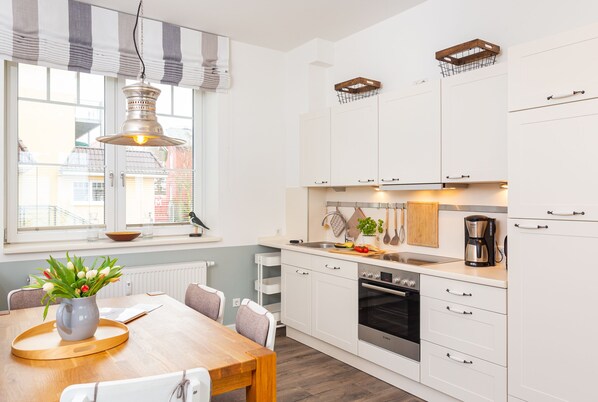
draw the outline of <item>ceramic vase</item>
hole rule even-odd
[[[96,294],[90,297],[67,299],[63,299],[56,313],[56,324],[57,330],[62,339],[66,341],[76,341],[86,339],[92,337],[96,332],[99,322],[99,310],[96,301]]]

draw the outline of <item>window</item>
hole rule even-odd
[[[126,80],[23,64],[7,63],[7,95],[8,149],[7,224],[9,242],[78,239],[84,239],[86,227],[93,225],[111,231],[137,228],[151,220],[154,225],[154,235],[188,233],[188,212],[194,209],[199,179],[194,173],[198,151],[194,135],[201,96],[197,91],[153,83],[162,91],[157,104],[158,118],[168,136],[185,139],[186,145],[178,147],[117,147],[98,142],[97,137],[117,132],[125,116],[125,104],[122,87],[130,82]]]

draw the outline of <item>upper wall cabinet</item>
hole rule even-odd
[[[598,59],[596,55],[598,51],[598,24],[596,24],[509,48],[509,110],[513,111],[562,103],[598,97]]]
[[[397,91],[379,95],[379,172],[380,184],[440,183],[441,168],[440,163],[441,131],[440,98],[440,81],[432,81]]]
[[[326,109],[320,111],[304,114],[300,116],[300,181],[302,186],[309,187],[322,187],[330,186],[330,160],[331,156],[330,151],[331,147],[330,138],[330,109]]]
[[[507,67],[505,63],[453,76],[442,80],[442,182],[494,182],[507,180]]]
[[[376,185],[378,176],[378,99],[376,96],[332,107],[331,116],[331,186],[343,186]]]

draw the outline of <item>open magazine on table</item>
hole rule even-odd
[[[120,308],[104,307],[100,308],[100,317],[120,322],[125,324],[130,322],[162,306],[161,304],[138,304],[132,307]]]

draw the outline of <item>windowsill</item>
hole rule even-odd
[[[89,250],[93,251],[102,250],[102,252],[122,249],[123,252],[133,252],[138,249],[136,252],[147,252],[147,247],[152,247],[154,252],[156,246],[178,246],[177,249],[194,248],[195,245],[205,243],[219,242],[223,239],[219,237],[204,236],[200,237],[191,237],[187,235],[176,235],[172,236],[158,236],[148,239],[141,238],[130,241],[119,242],[108,239],[102,239],[92,242],[84,241],[66,241],[5,244],[3,250],[4,255],[39,253],[47,253],[61,251],[72,251]]]

